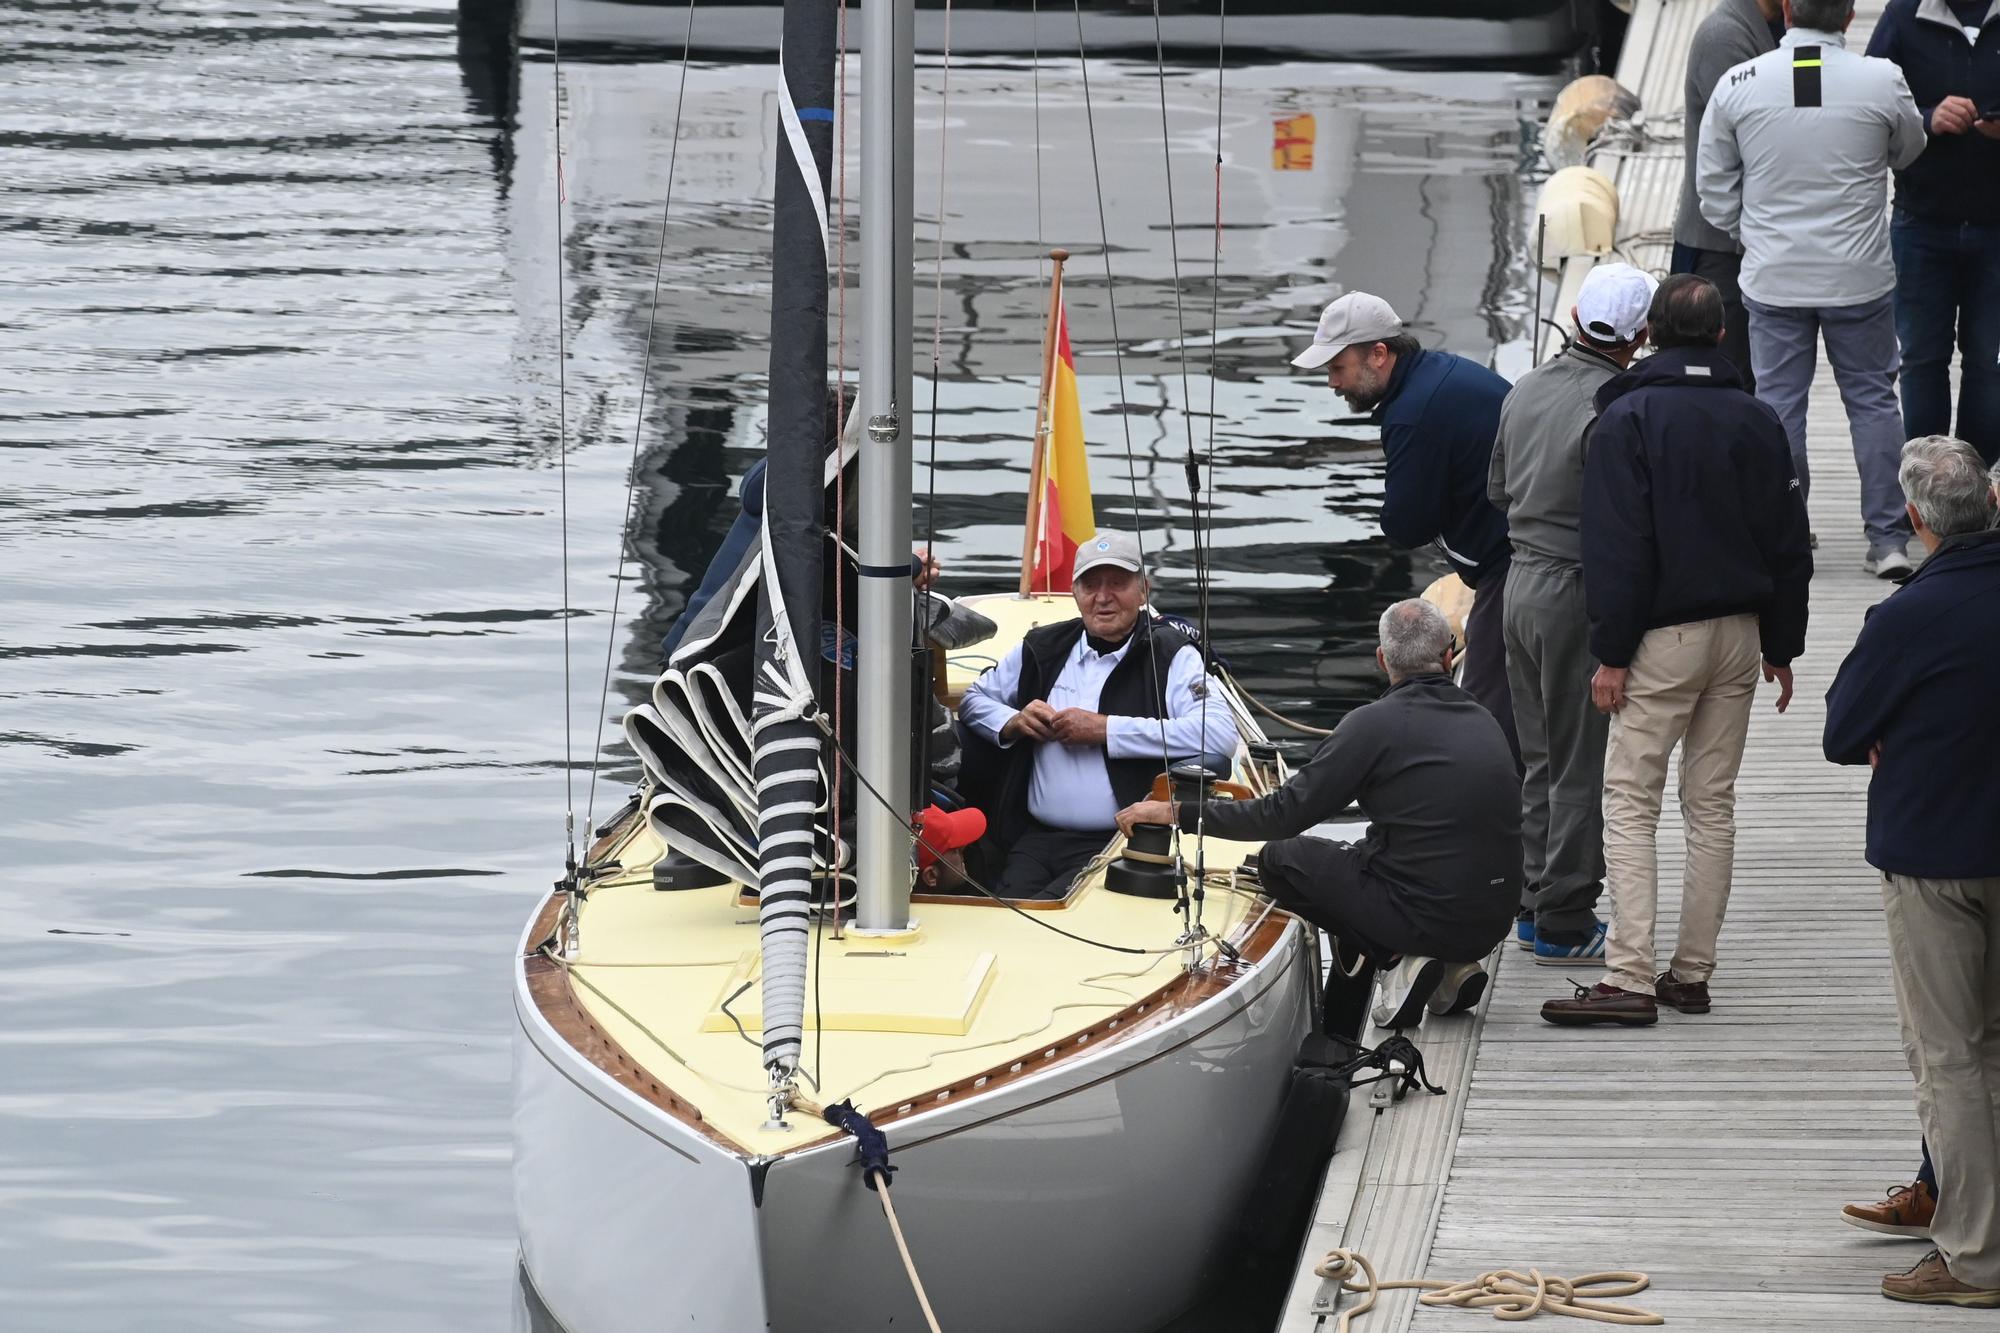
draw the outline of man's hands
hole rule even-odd
[[[1979,112],[1976,104],[1968,98],[1960,96],[1948,96],[1938,103],[1930,115],[1930,129],[1933,134],[1960,135],[1975,127],[1978,122]],[[1981,132],[1987,132],[1982,125]]]
[[[926,591],[934,584],[941,570],[941,564],[930,548],[926,547],[913,550],[913,557],[918,564],[912,580],[914,588],[919,591]]]
[[[1118,826],[1122,834],[1129,837],[1134,826],[1141,824],[1157,824],[1176,825],[1178,821],[1178,810],[1176,804],[1168,801],[1144,800],[1133,804],[1120,811],[1116,817]]]
[[[1788,666],[1776,666],[1765,660],[1763,664],[1763,679],[1767,682],[1777,681],[1780,686],[1780,694],[1776,704],[1777,711],[1783,714],[1792,698],[1794,681],[1792,669]]]
[[[1592,678],[1591,691],[1593,704],[1601,712],[1609,714],[1619,711],[1625,703],[1625,690],[1629,669],[1599,665]]]
[[[1044,700],[1032,700],[1001,728],[1000,739],[1010,743],[1024,737],[1037,742],[1044,742],[1054,739],[1053,724],[1058,712]]]
[[[1056,710],[1044,700],[1032,700],[1001,729],[1001,740],[1010,743],[1023,737],[1041,743],[1054,742],[1071,745],[1105,745],[1108,733],[1106,715],[1075,708]]]
[[[1983,118],[1976,121],[1973,127],[1976,132],[1991,139],[2000,139],[2000,119]]]

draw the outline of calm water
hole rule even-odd
[[[623,799],[624,757],[610,749],[593,796],[589,768],[604,717],[642,689],[659,637],[731,516],[731,486],[760,446],[773,104],[770,67],[697,67],[689,76],[643,425],[638,407],[679,70],[669,64],[564,64],[567,217],[556,226],[551,65],[460,62],[449,9],[294,3],[12,4],[0,106],[0,356],[0,788],[6,832],[0,914],[15,957],[0,990],[0,1323],[15,1329],[505,1328],[515,1296],[508,1148],[506,959],[524,915],[560,864],[566,786],[599,816]],[[1189,604],[1181,458],[1190,440],[1218,455],[1216,632],[1243,677],[1276,703],[1324,724],[1371,690],[1361,653],[1374,613],[1436,572],[1370,537],[1381,460],[1326,390],[1285,372],[1280,337],[1349,285],[1380,291],[1436,341],[1482,358],[1518,339],[1526,316],[1515,262],[1529,130],[1554,78],[1294,66],[1224,74],[1221,277],[1212,281],[1216,72],[1169,71],[1176,212],[1168,219],[1156,84],[1149,69],[1096,64],[1090,74],[1117,286],[1106,286],[1075,60],[1042,71],[1039,222],[1033,78],[1027,64],[954,67],[944,155],[944,268],[939,364],[934,513],[949,589],[1010,576],[1039,338],[1039,248],[1072,248],[1072,315],[1103,522],[1131,522],[1134,499],[1165,558],[1164,599]],[[941,69],[922,82],[919,366],[931,364]],[[1275,123],[1313,113],[1313,169],[1271,170]],[[633,563],[613,577],[634,434],[639,456]],[[564,622],[558,458],[566,448],[573,618]],[[564,741],[563,626],[571,630],[573,738]],[[571,354],[558,410],[557,310]],[[599,709],[608,640],[612,704]]]

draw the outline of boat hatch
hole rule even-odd
[[[806,1006],[804,1024],[807,1029],[892,1033],[917,1033],[961,1036],[968,1033],[994,981],[998,965],[993,954],[929,957],[887,949],[875,952],[862,948],[847,951],[850,963],[820,979],[817,1003]],[[740,1022],[745,1032],[762,1032],[762,1006],[759,953],[746,950],[723,984],[703,1022],[704,1032],[728,1032]]]

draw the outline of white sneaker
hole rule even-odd
[[[1485,992],[1490,979],[1482,961],[1481,961],[1454,965],[1449,965],[1427,1003],[1427,1007],[1432,1014],[1443,1015],[1468,1012],[1476,1007]]]
[[[1914,571],[1914,566],[1903,549],[1890,549],[1868,555],[1863,562],[1863,572],[1888,580],[1898,580],[1906,577]]]
[[[1382,971],[1377,978],[1375,998],[1371,1016],[1378,1027],[1394,1030],[1416,1027],[1421,1021],[1426,1003],[1434,993],[1447,970],[1448,965],[1434,958],[1406,954],[1394,967]]]

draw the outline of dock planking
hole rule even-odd
[[[1877,873],[1863,859],[1868,770],[1828,765],[1820,752],[1825,692],[1869,609],[1892,589],[1864,573],[1857,482],[1843,410],[1823,355],[1810,403],[1811,523],[1819,539],[1808,637],[1790,710],[1775,712],[1776,686],[1760,686],[1738,789],[1735,879],[1707,1016],[1664,1011],[1655,1028],[1559,1029],[1539,1019],[1540,1002],[1598,978],[1600,967],[1538,967],[1510,942],[1502,946],[1492,993],[1475,1020],[1432,1021],[1417,1035],[1452,1094],[1375,1113],[1353,1106],[1282,1326],[1285,1332],[1331,1327],[1330,1292],[1310,1274],[1312,1263],[1333,1244],[1370,1254],[1382,1276],[1457,1279],[1502,1266],[1570,1276],[1625,1267],[1650,1273],[1654,1286],[1635,1301],[1691,1333],[1788,1333],[1793,1330],[1989,1328],[1992,1313],[1895,1304],[1878,1295],[1880,1275],[1915,1263],[1924,1245],[1872,1236],[1838,1220],[1843,1202],[1873,1198],[1914,1175],[1920,1135],[1898,1031]],[[1659,142],[1596,164],[1619,180],[1626,210],[1619,224],[1640,262],[1662,268],[1679,171],[1678,114],[1686,40],[1710,0],[1641,0],[1620,81],[1648,90],[1648,119],[1664,128]],[[1672,951],[1685,840],[1671,781],[1660,827],[1662,965]],[[1418,1306],[1413,1293],[1389,1293],[1355,1333],[1464,1329],[1475,1315]],[[1862,47],[1881,0],[1863,0],[1849,47]],[[1572,292],[1585,265],[1571,264],[1558,293]]]

